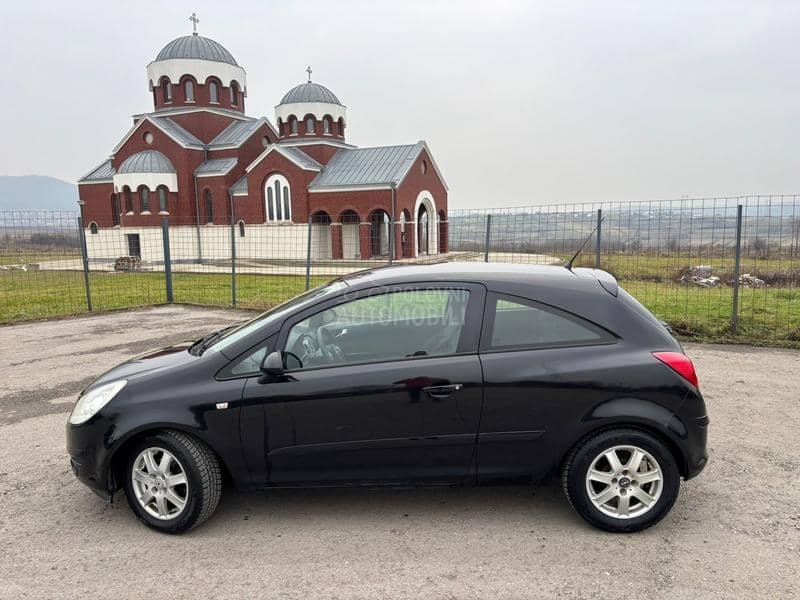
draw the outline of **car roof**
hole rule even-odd
[[[472,262],[445,262],[432,264],[388,266],[353,273],[341,278],[347,284],[356,288],[370,287],[378,285],[393,285],[418,282],[446,281],[470,282],[487,284],[496,283],[504,283],[525,284],[542,288],[557,288],[581,286],[585,283],[586,289],[593,288],[599,291],[604,287],[611,295],[616,295],[616,282],[611,275],[601,270],[578,268],[571,270],[559,265],[540,265]]]

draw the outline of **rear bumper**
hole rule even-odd
[[[708,436],[709,419],[707,415],[695,419],[687,428],[687,434],[684,449],[684,453],[686,461],[685,478],[687,480],[696,476],[704,469],[708,462],[707,440]]]

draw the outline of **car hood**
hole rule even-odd
[[[143,375],[193,362],[199,359],[187,351],[193,342],[186,342],[142,354],[116,366],[107,371],[95,380],[89,387],[122,379],[130,380]]]

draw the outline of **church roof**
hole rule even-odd
[[[213,149],[216,146],[238,146],[245,142],[267,119],[262,119],[242,121],[235,121],[228,126],[211,141],[209,146]]]
[[[211,159],[205,161],[199,165],[195,171],[195,175],[225,175],[238,163],[238,158],[229,158]]]
[[[108,159],[96,167],[77,181],[82,182],[110,181],[113,177],[115,171],[111,163],[111,159]]]
[[[227,63],[235,66],[239,66],[228,50],[214,40],[194,34],[180,37],[173,40],[166,45],[158,54],[155,61],[160,61],[174,59],[196,59]]]
[[[169,159],[163,153],[153,150],[147,150],[134,154],[121,163],[118,174],[133,173],[175,173],[176,171]]]
[[[203,142],[183,127],[168,117],[160,117],[148,115],[148,118],[154,122],[160,127],[169,135],[184,146],[203,146]]]
[[[247,175],[241,177],[238,181],[231,186],[230,191],[231,195],[237,196],[242,195],[248,195],[248,186]]]
[[[298,148],[281,146],[277,149],[303,168],[309,170],[318,170],[322,168],[321,164],[313,158]]]
[[[399,184],[405,177],[417,157],[425,146],[424,141],[417,144],[354,149],[341,149],[335,154],[309,186],[309,190],[319,190],[340,187]]]
[[[326,87],[316,83],[310,82],[298,85],[285,94],[280,103],[281,104],[314,102],[327,103],[341,105],[341,103],[335,94]]]

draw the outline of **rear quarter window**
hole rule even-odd
[[[509,350],[516,349],[604,344],[616,341],[614,336],[602,328],[571,313],[527,299],[493,293],[487,305],[487,318],[488,330],[483,338],[483,350]]]

